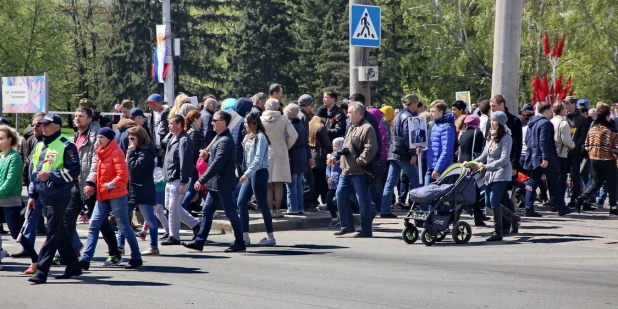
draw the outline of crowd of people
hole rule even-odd
[[[230,98],[220,101],[207,94],[196,107],[185,94],[178,95],[170,106],[157,93],[144,100],[150,115],[127,99],[115,108],[123,115],[107,120],[96,111],[93,102],[82,98],[73,118],[74,137],[61,134],[62,118],[55,114],[37,113],[22,138],[5,118],[0,118],[0,203],[11,237],[19,242],[21,250],[10,255],[15,258],[31,258],[31,264],[25,272],[32,283],[46,283],[51,265],[66,265],[65,271],[56,279],[65,279],[80,275],[91,266],[100,232],[106,244],[108,257],[103,266],[121,265],[127,241],[131,252],[126,269],[143,266],[142,256],[160,254],[159,246],[179,245],[201,252],[208,238],[216,209],[223,209],[234,233],[234,239],[225,252],[243,252],[251,242],[249,230],[249,209],[260,209],[267,233],[255,246],[276,246],[272,218],[302,215],[308,207],[330,212],[332,220],[326,227],[339,230],[334,235],[354,234],[357,238],[372,237],[373,217],[398,218],[393,212],[416,206],[406,201],[409,190],[433,183],[453,162],[484,170],[483,187],[477,187],[477,202],[470,208],[476,226],[486,226],[485,208],[493,209],[495,233],[486,241],[500,241],[506,234],[517,233],[521,219],[515,208],[524,208],[523,217],[541,217],[534,209],[539,187],[541,202],[562,217],[576,210],[594,211],[593,203],[602,208],[606,191],[609,196],[610,214],[616,214],[616,155],[618,151],[618,120],[605,103],[591,110],[587,101],[568,97],[562,102],[525,104],[520,115],[511,114],[502,95],[479,99],[471,108],[459,100],[449,107],[444,100],[435,100],[426,108],[415,94],[405,94],[397,106],[374,107],[358,92],[343,100],[334,90],[324,91],[321,105],[305,94],[283,106],[284,88],[274,83],[267,94],[259,93],[250,98]],[[43,215],[46,222],[46,239],[38,253],[33,246]],[[76,230],[77,219],[90,223],[86,244],[81,243]],[[144,218],[143,229],[135,233],[130,219],[135,208]],[[182,242],[180,234],[181,223],[193,229],[193,239]],[[200,218],[193,215],[189,206],[196,200],[203,201]],[[28,187],[27,212],[22,216],[22,184]],[[141,252],[138,239],[144,240],[149,236],[148,248]],[[360,229],[355,228],[354,213],[360,213]],[[8,254],[2,247],[0,239],[0,260]],[[565,205],[565,193],[570,197],[570,205]],[[159,238],[159,223],[164,231]]]

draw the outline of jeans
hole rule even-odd
[[[12,207],[0,207],[0,211],[3,211],[4,216],[6,220],[10,234],[13,239],[17,239],[22,227],[20,214],[22,206],[16,206]],[[2,241],[0,238],[0,248],[2,248]],[[36,225],[35,227],[35,234],[36,232]]]
[[[617,174],[616,162],[612,160],[591,160],[593,179],[592,185],[588,187],[580,197],[581,201],[590,197],[600,189],[603,184],[606,184],[606,189],[608,193],[610,206],[616,206],[617,200]]]
[[[525,206],[526,212],[534,212],[534,204],[536,196],[536,190],[541,180],[543,173],[546,177],[550,192],[552,196],[561,197],[564,191],[559,191],[564,188],[560,185],[558,168],[551,165],[544,169],[539,167],[528,172],[529,179],[527,185],[529,186],[525,196]],[[566,206],[565,203],[564,198],[557,198],[553,200],[559,212],[563,212]]]
[[[63,262],[67,265],[66,270],[71,271],[79,268],[77,257],[75,252],[70,245],[71,241],[63,224],[66,208],[69,203],[70,196],[51,199],[41,199],[47,218],[47,236],[45,242],[41,248],[38,263],[37,277],[47,277],[56,251],[58,251]]]
[[[510,183],[506,181],[501,181],[499,182],[495,182],[486,184],[485,189],[485,203],[486,207],[494,209],[500,207],[502,198],[505,193],[507,186]]]
[[[187,185],[188,188],[187,188],[186,192],[182,201],[181,207],[186,210],[188,210],[189,205],[195,196],[199,192],[195,190],[193,185],[190,184],[194,183],[193,184],[196,182],[192,180],[197,180],[198,178],[198,174],[197,169],[194,169],[193,175],[192,175],[191,179]]]
[[[165,205],[169,213],[170,236],[179,240],[180,238],[179,234],[181,222],[193,228],[199,224],[199,221],[191,215],[183,208],[180,205],[184,196],[178,194],[178,189],[180,185],[180,180],[175,180],[173,181],[167,182],[165,189]]]
[[[361,216],[361,229],[363,233],[372,235],[372,210],[369,190],[367,180],[367,175],[340,175],[336,194],[341,224],[341,231],[351,232],[355,231],[353,214],[350,207],[348,197],[353,192],[354,192],[359,202],[359,212]]]
[[[222,204],[226,216],[231,223],[235,238],[235,244],[244,245],[241,223],[237,211],[237,203],[234,202],[234,198],[233,191],[209,191],[209,192],[206,198],[202,212],[203,214],[203,218],[200,224],[200,230],[195,238],[195,243],[202,245],[206,242],[207,239],[212,226],[213,216],[219,204]],[[263,191],[265,195],[267,191]]]
[[[334,189],[329,189],[326,199],[326,203],[332,219],[336,219],[338,218],[336,201],[334,201],[334,199],[336,195],[336,190]]]
[[[257,204],[261,211],[265,223],[266,233],[273,233],[272,215],[269,208],[267,197],[267,191],[269,175],[267,168],[263,168],[256,171],[256,172],[252,177],[248,178],[246,182],[242,184],[238,197],[237,206],[240,212],[240,219],[242,228],[242,232],[249,233],[249,214],[247,205],[252,195],[255,195]]]
[[[109,216],[110,212],[113,212],[119,231],[126,235],[127,240],[131,249],[131,259],[141,259],[141,255],[136,237],[132,229],[128,219],[128,198],[125,194],[125,196],[104,201],[97,201],[90,224],[87,241],[86,249],[82,256],[82,260],[89,261],[92,259],[97,243],[100,229],[105,219]]]
[[[36,199],[35,203],[35,207],[32,211],[28,210],[25,215],[27,221],[22,237],[28,240],[32,247],[34,246],[36,239],[38,223],[42,214],[43,205],[40,200],[41,199]],[[22,249],[27,250],[22,244]]]
[[[304,213],[304,201],[303,178],[303,174],[301,173],[291,174],[292,178],[292,183],[286,184],[287,190],[288,212],[299,213]]]
[[[580,171],[583,158],[582,156],[568,156],[569,171],[570,171],[573,184],[572,191],[572,201],[580,197],[581,191],[581,178]],[[548,181],[549,184],[549,178]],[[562,194],[559,195],[562,196]],[[547,173],[546,176],[547,178]]]
[[[381,208],[381,214],[387,214],[391,213],[391,198],[393,194],[393,190],[397,183],[399,179],[402,172],[406,175],[408,179],[410,184],[410,188],[413,189],[418,187],[418,170],[417,166],[405,161],[398,161],[391,160],[389,163],[388,175],[387,178],[382,195]]]
[[[143,217],[145,222],[148,226],[148,229],[150,237],[150,247],[154,249],[158,248],[158,224],[157,220],[155,216],[154,206],[145,204],[138,204],[138,207]],[[119,230],[117,240],[119,247],[124,248],[125,242],[125,235]],[[128,207],[129,213],[133,211],[133,207]]]
[[[424,178],[425,183],[424,185],[426,186],[434,182],[435,181],[432,177],[433,169],[428,169],[426,174],[425,175],[425,180]]]

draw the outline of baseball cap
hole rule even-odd
[[[149,102],[153,102],[162,103],[163,101],[162,97],[158,94],[151,94],[146,101]]]
[[[62,120],[60,116],[56,114],[52,113],[48,114],[44,117],[44,118],[40,120],[40,123],[45,124],[56,123],[54,124],[62,125]]]
[[[578,99],[574,96],[567,96],[565,99],[565,101],[575,101],[574,104],[577,100]]]
[[[143,111],[139,108],[135,107],[130,110],[130,114],[132,118],[133,117],[141,116],[145,118],[145,115]]]
[[[585,99],[580,99],[577,103],[578,106],[584,106],[589,109],[589,102]]]
[[[406,94],[402,100],[402,102],[404,105],[408,105],[413,103],[417,103],[419,100],[418,96],[417,96],[414,94]]]
[[[0,117],[0,124],[6,125],[10,125],[9,121],[5,118],[4,117]]]

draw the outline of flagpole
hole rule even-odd
[[[170,0],[163,0],[162,5],[163,24],[165,25],[165,45],[168,51],[165,56],[165,60],[164,63],[169,63],[169,68],[166,76],[164,82],[164,101],[168,104],[173,104],[175,95],[174,92],[174,71],[172,47],[172,34],[171,27],[172,23],[171,12],[171,5]]]

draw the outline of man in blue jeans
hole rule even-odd
[[[425,176],[425,185],[428,185],[438,179],[442,172],[453,163],[455,142],[455,135],[454,118],[452,114],[445,114],[447,107],[446,101],[438,100],[430,103],[430,114],[435,124],[431,130],[431,134],[428,143],[427,149],[417,148],[417,155],[423,154],[427,161],[427,172]]]
[[[194,185],[195,191],[200,191],[205,184],[209,191],[203,208],[203,218],[200,224],[200,228],[194,240],[190,242],[181,242],[184,247],[198,251],[202,251],[212,226],[213,216],[220,203],[223,206],[226,216],[230,222],[234,231],[235,241],[232,246],[225,250],[225,252],[233,252],[246,251],[246,246],[243,237],[241,226],[241,222],[237,212],[237,203],[234,196],[234,191],[236,187],[236,178],[235,171],[236,167],[235,144],[232,135],[227,127],[231,121],[231,115],[223,111],[218,111],[213,116],[212,122],[217,135],[214,142],[210,148],[209,161],[209,165],[208,169]]]
[[[366,170],[370,163],[377,154],[377,141],[375,129],[364,118],[365,110],[364,105],[358,102],[349,102],[348,114],[352,126],[345,137],[343,147],[339,152],[340,158],[340,164],[342,169],[336,193],[341,224],[341,230],[335,233],[337,236],[355,232],[354,219],[349,203],[348,195],[354,192],[359,202],[359,210],[361,217],[361,231],[353,237],[372,237],[372,230],[371,226],[373,217],[368,180],[368,175]]]
[[[392,124],[391,142],[388,153],[389,167],[388,174],[382,197],[381,210],[380,218],[396,218],[397,216],[391,213],[391,202],[394,189],[403,171],[407,177],[410,184],[410,189],[418,188],[418,176],[417,157],[410,142],[408,123],[408,118],[417,116],[418,97],[413,94],[408,94],[403,97],[402,102],[403,108],[395,117]]]

